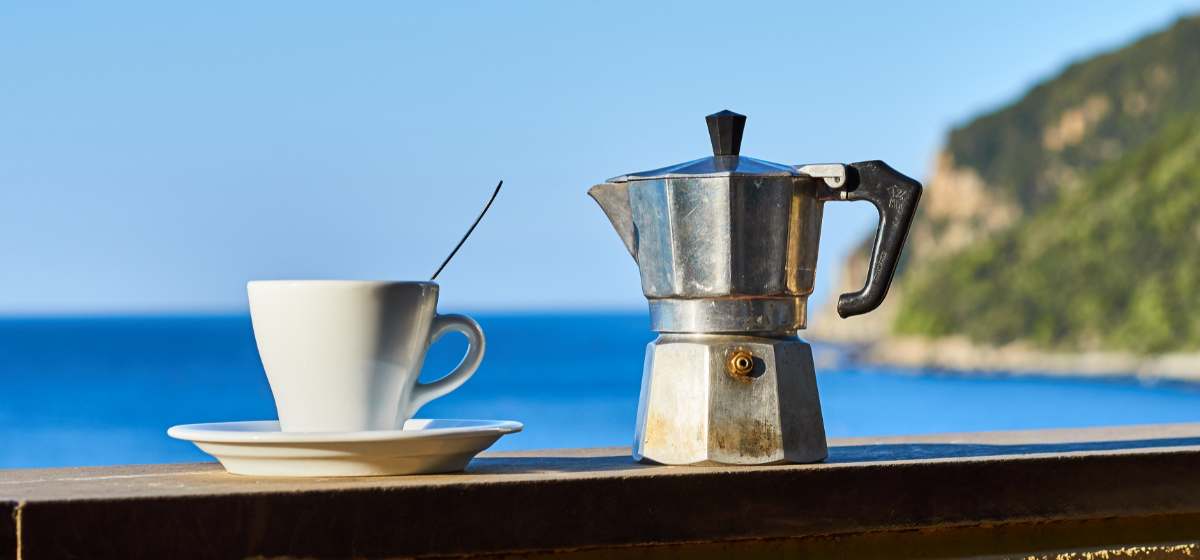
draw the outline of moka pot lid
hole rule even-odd
[[[652,170],[626,174],[608,180],[613,183],[668,178],[693,178],[747,176],[777,177],[788,176],[802,176],[793,165],[776,163],[739,155],[746,117],[728,110],[724,110],[706,117],[707,124],[714,155]]]

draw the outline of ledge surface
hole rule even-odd
[[[760,467],[668,467],[633,463],[626,449],[588,449],[484,454],[464,474],[342,479],[273,479],[229,476],[216,464],[165,465],[0,471],[0,558],[82,557],[385,556],[439,554],[483,554],[763,539],[796,539],[877,532],[1117,519],[1191,520],[1200,514],[1200,423],[1109,428],[1000,432],[831,440],[830,458],[822,464]],[[1187,529],[1159,537],[1180,540],[1200,538],[1196,523],[1152,523]]]

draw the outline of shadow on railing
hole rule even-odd
[[[635,462],[628,452],[623,453],[615,452],[601,455],[589,454],[585,456],[575,455],[565,449],[562,456],[552,455],[492,457],[478,457],[471,462],[468,472],[475,474],[520,474],[597,472],[627,470],[650,467],[654,465],[646,465]]]
[[[1129,440],[1011,444],[945,443],[888,443],[834,446],[830,447],[828,459],[822,464],[840,464],[982,457],[997,457],[1025,455],[1107,451],[1136,450],[1190,446],[1200,446],[1200,437],[1188,438],[1164,438]],[[563,455],[479,457],[472,462],[470,472],[477,474],[523,474],[600,472],[652,468],[657,465],[636,463],[628,453],[615,450],[611,453],[580,455],[564,450]]]
[[[1129,450],[1190,446],[1200,446],[1200,437],[1192,438],[1163,438],[1131,440],[1013,444],[935,443],[889,443],[830,447],[829,463],[843,463],[918,460],[973,457],[1071,453],[1076,452]]]

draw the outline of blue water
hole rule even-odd
[[[208,460],[190,444],[166,438],[164,431],[173,424],[275,418],[271,395],[256,351],[248,316],[0,320],[0,468]],[[644,315],[477,315],[490,341],[483,368],[461,389],[423,408],[421,417],[511,419],[525,422],[526,431],[500,440],[495,449],[628,445],[633,430],[644,345],[653,338]],[[1076,380],[1039,377],[967,376],[846,365],[822,368],[818,378],[829,436],[893,435],[938,432],[1200,421],[1200,388],[1183,384],[1143,384],[1133,380]],[[460,357],[466,342],[454,336],[432,348],[425,370],[433,376],[449,370]]]

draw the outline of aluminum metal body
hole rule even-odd
[[[810,346],[799,339],[720,335],[664,334],[648,345],[641,389],[633,455],[638,460],[681,465],[729,464],[746,465],[817,462],[827,457],[826,442]],[[730,373],[730,361],[739,351],[749,356],[749,366],[744,373]]]
[[[816,182],[808,178],[787,176],[771,177],[732,177],[704,178],[662,178],[629,183],[628,194],[637,238],[638,260],[643,292],[650,302],[654,330],[661,332],[743,332],[784,333],[805,327],[806,303],[814,285],[823,203],[815,196]]]
[[[920,193],[920,185],[879,162],[790,166],[738,155],[745,117],[726,111],[707,117],[714,156],[612,179],[588,191],[604,210],[639,267],[642,289],[649,302],[652,328],[663,335],[648,346],[634,449],[637,459],[669,464],[759,464],[820,461],[827,454],[810,349],[795,333],[806,326],[807,300],[813,291],[824,202],[835,200],[868,200],[880,208],[881,220],[870,274],[862,291],[842,296],[838,308],[843,317],[874,310],[886,293]]]

